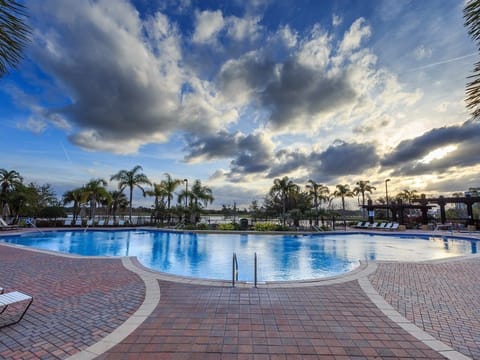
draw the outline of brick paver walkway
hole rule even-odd
[[[125,269],[119,259],[68,258],[0,245],[0,285],[7,291],[17,290],[33,295],[34,301],[21,323],[0,329],[0,359],[63,359],[95,343],[111,332],[121,324],[137,309],[144,299],[145,289],[143,281],[135,274]]]
[[[233,288],[190,285],[160,281],[161,299],[156,309],[142,325],[127,338],[100,358],[105,359],[315,359],[415,358],[442,359],[444,358],[407,333],[382,314],[363,293],[356,281],[327,286],[275,289]]]
[[[440,263],[379,263],[376,273],[370,276],[370,280],[375,289],[401,314],[420,328],[456,350],[475,359],[480,359],[480,257],[471,260],[451,261]]]
[[[104,359],[360,359],[389,359],[407,358],[442,359],[442,356],[409,334],[381,311],[364,292],[356,280],[289,288],[236,288],[175,282],[158,278],[161,294],[159,304],[138,328],[99,358]],[[35,302],[21,323],[0,330],[0,359],[64,359],[92,345],[114,331],[137,310],[145,299],[146,289],[142,278],[125,268],[120,259],[71,258],[0,245],[0,285],[8,291],[19,290],[34,295]],[[436,338],[468,356],[480,358],[478,313],[480,257],[467,260],[425,264],[379,263],[377,271],[368,278],[377,291],[403,315]]]

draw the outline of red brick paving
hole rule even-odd
[[[369,277],[374,288],[401,314],[420,328],[456,350],[475,359],[480,359],[480,258],[453,262],[416,264],[408,263],[379,263],[376,273]]]
[[[317,359],[339,359],[410,358],[442,359],[444,358],[407,333],[382,314],[363,293],[356,281],[327,286],[281,289],[232,288],[182,284],[160,281],[161,297],[159,305],[143,324],[122,342],[98,359]]]
[[[356,281],[333,285],[270,289],[216,287],[176,283],[161,280],[161,303],[141,326],[99,359],[340,359],[416,358],[439,359],[443,357],[411,336],[381,313],[364,294]],[[118,259],[67,258],[0,245],[0,285],[8,291],[15,289],[32,294],[36,300],[21,323],[0,330],[0,358],[15,359],[63,359],[97,342],[120,325],[139,307],[145,296],[144,284],[138,276],[126,270]],[[466,355],[479,359],[478,309],[480,263],[478,259],[436,264],[379,263],[377,272],[370,277],[372,284],[398,311],[429,333]]]
[[[143,303],[145,292],[144,283],[137,275],[125,269],[119,259],[69,258],[41,253],[0,245],[0,284],[8,291],[18,290],[34,296],[34,302],[20,323],[0,329],[0,358],[11,359],[63,359],[95,343],[110,333],[127,319]]]

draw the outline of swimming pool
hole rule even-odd
[[[0,241],[52,251],[89,256],[136,256],[143,265],[152,269],[176,275],[213,279],[232,279],[232,253],[237,253],[239,268],[239,281],[253,281],[254,253],[258,253],[258,281],[271,281],[302,280],[329,277],[347,272],[359,266],[360,260],[420,261],[476,253],[480,241],[451,238],[411,236],[373,235],[363,233],[350,233],[298,235],[224,234],[207,234],[185,233],[151,230],[103,230],[99,231],[58,231],[6,236],[0,237]]]

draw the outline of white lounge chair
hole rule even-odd
[[[113,219],[109,219],[107,225],[108,226],[114,226],[114,220]]]
[[[77,226],[82,226],[82,219],[78,219],[76,220],[74,225]]]
[[[391,230],[398,230],[399,226],[399,223],[392,223],[392,225],[390,229]]]
[[[125,220],[121,219],[119,219],[118,222],[118,226],[125,226]]]
[[[376,229],[378,225],[378,223],[376,222],[373,223],[368,226],[368,228],[372,229]]]
[[[357,228],[361,228],[364,222],[361,221],[357,223],[354,227]]]
[[[4,219],[0,217],[0,229],[3,230],[14,230],[19,228],[15,225],[10,225],[6,223]]]
[[[105,226],[105,221],[106,220],[103,219],[99,220],[97,226]]]
[[[4,324],[2,323],[0,324],[0,328],[14,324],[15,324],[22,320],[22,319],[29,308],[33,301],[33,297],[29,295],[16,291],[12,291],[14,292],[0,294],[0,314],[3,314],[7,310],[9,306],[14,304],[28,301],[27,305],[24,308],[20,315],[16,320],[12,320]]]
[[[74,220],[70,219],[66,219],[64,222],[64,226],[70,226],[72,225],[72,221]]]
[[[86,225],[87,226],[93,226],[94,224],[94,220],[92,219],[88,219]]]

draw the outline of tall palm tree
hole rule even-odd
[[[274,194],[280,195],[282,203],[282,220],[283,226],[285,226],[286,220],[286,205],[288,194],[294,191],[298,191],[300,187],[296,184],[286,176],[281,179],[278,178],[274,179],[274,184],[271,189],[270,192],[271,195],[276,195]]]
[[[413,200],[417,199],[419,197],[418,192],[419,191],[413,190],[404,189],[404,190],[395,196],[397,197],[395,198],[400,199],[405,202],[411,204]]]
[[[345,228],[346,226],[345,211],[345,197],[353,197],[354,195],[352,191],[350,190],[350,186],[347,184],[338,184],[334,193],[334,197],[341,198],[342,204],[342,216],[344,224]]]
[[[191,192],[195,207],[198,208],[200,202],[203,206],[207,206],[208,203],[213,203],[214,199],[211,188],[207,186],[202,185],[201,181],[199,180],[195,180],[191,190]]]
[[[26,13],[24,5],[15,0],[0,0],[0,78],[8,73],[8,67],[14,68],[22,59],[22,52],[29,40],[30,28],[25,22]]]
[[[98,203],[110,198],[110,194],[108,192],[105,187],[107,185],[107,181],[103,179],[99,178],[97,179],[93,179],[88,182],[83,188],[85,196],[87,197],[90,203],[90,218],[94,218],[95,214],[95,210]]]
[[[85,201],[86,200],[85,191],[83,188],[76,188],[78,189],[70,190],[68,191],[63,194],[63,204],[65,205],[69,203],[73,202],[73,221],[77,221],[76,220],[80,211],[80,207]]]
[[[480,0],[469,0],[464,7],[464,24],[470,36],[476,44],[477,49],[480,49]],[[467,107],[471,112],[474,118],[480,116],[480,62],[474,63],[474,69],[473,74],[468,78],[473,79],[466,85],[466,99]]]
[[[315,219],[315,225],[317,226],[319,225],[318,218],[318,209],[320,202],[326,200],[326,196],[329,192],[329,188],[325,185],[316,183],[315,181],[310,179],[307,184],[306,187],[309,191],[310,195],[313,196],[315,210],[316,214]]]
[[[195,180],[191,191],[193,198],[194,202],[195,224],[199,218],[199,212],[201,212],[202,207],[206,207],[209,203],[211,204],[214,200],[212,189],[207,186],[202,185],[201,180]]]
[[[357,196],[361,193],[362,199],[362,212],[364,218],[365,216],[365,193],[372,193],[373,190],[376,190],[376,187],[370,185],[368,180],[364,181],[361,180],[356,183],[356,187],[353,190],[353,194]]]
[[[161,183],[153,183],[152,185],[152,189],[147,191],[146,190],[146,195],[155,197],[154,198],[154,203],[155,221],[159,216],[160,210],[164,208],[165,207],[164,200],[164,199],[167,195],[167,194],[164,181],[159,182]],[[162,216],[162,220],[163,222],[163,218]],[[159,206],[162,205],[161,207]]]
[[[163,188],[167,199],[167,208],[169,219],[168,219],[170,222],[170,214],[171,200],[173,199],[176,188],[181,184],[182,184],[183,180],[179,179],[172,178],[170,174],[166,173],[165,174],[166,178],[167,179],[162,181]]]
[[[3,217],[4,208],[7,201],[7,194],[14,189],[19,185],[23,184],[23,179],[17,171],[13,170],[9,171],[2,168],[0,171],[0,189],[1,187],[0,196],[0,204],[1,208],[0,211]]]
[[[128,207],[128,201],[126,195],[121,191],[114,190],[109,192],[110,196],[109,207],[109,211],[110,213],[110,209],[114,220],[116,219],[116,214],[118,209],[124,209]]]
[[[138,187],[142,192],[143,196],[145,196],[145,191],[142,185],[151,185],[151,183],[146,175],[139,172],[144,170],[139,164],[130,170],[121,170],[117,173],[111,176],[110,180],[114,180],[118,181],[118,187],[121,192],[127,187],[129,188],[129,219],[131,223],[132,211],[132,205],[133,191],[134,187]]]

